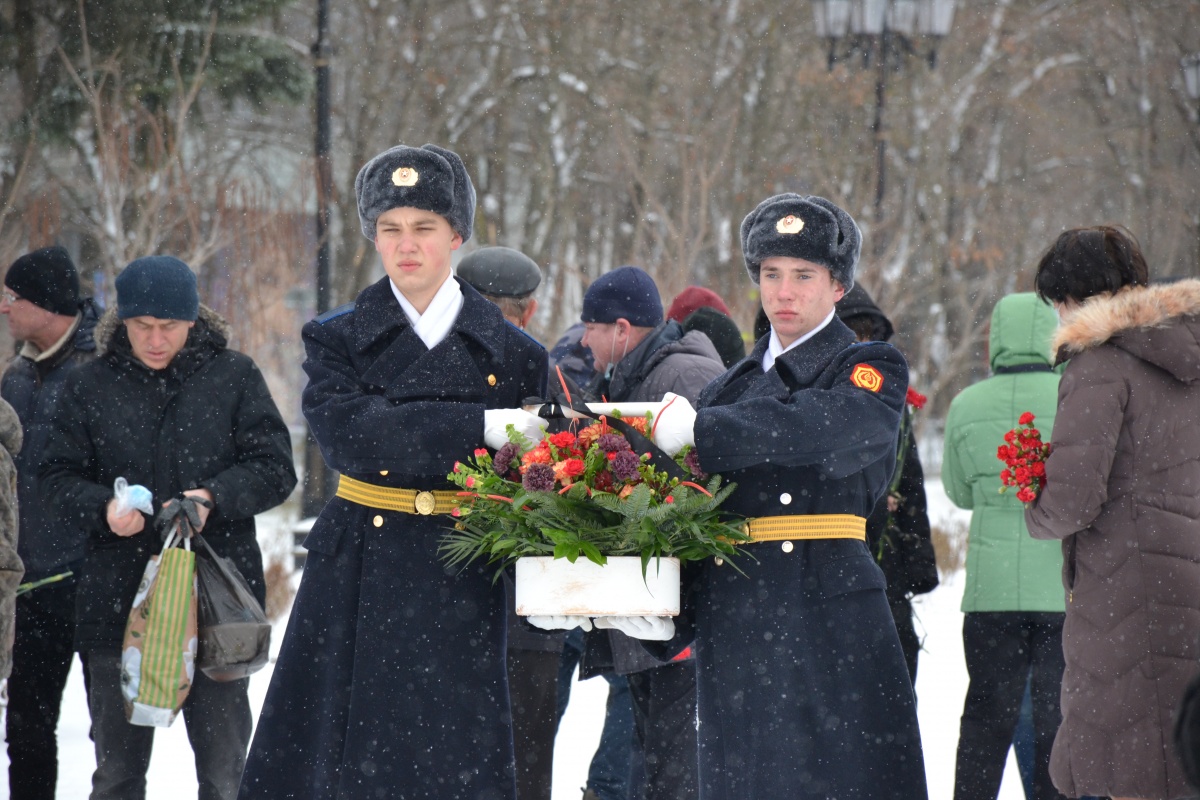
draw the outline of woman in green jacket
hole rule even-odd
[[[1061,798],[1049,780],[1048,766],[1053,739],[1060,722],[1059,695],[1063,666],[1061,633],[1064,616],[1060,547],[1030,538],[1023,517],[1023,505],[1012,491],[1001,494],[999,447],[1024,412],[1031,412],[1044,440],[1048,441],[1055,414],[1059,377],[1051,368],[1050,342],[1058,322],[1055,311],[1031,292],[1003,297],[992,313],[989,347],[993,376],[964,390],[952,402],[946,422],[942,478],[948,496],[957,506],[972,510],[963,603],[963,643],[970,683],[963,710],[956,765],[955,800],[996,798],[1027,681],[1032,686],[1035,744],[1035,798]]]

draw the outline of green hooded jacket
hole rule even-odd
[[[1056,312],[1033,293],[1020,293],[1001,298],[991,315],[990,360],[993,376],[962,391],[950,405],[945,428],[942,480],[948,496],[959,507],[972,510],[962,612],[1022,611],[1064,612],[1064,594],[1061,577],[1062,556],[1059,542],[1032,540],[1024,523],[1024,508],[1013,487],[1000,494],[1002,464],[996,455],[1005,433],[1017,426],[1018,419],[1026,410],[1035,414],[1034,426],[1040,431],[1043,441],[1049,441],[1057,403],[1059,375],[1051,370],[1050,342],[1058,323]]]

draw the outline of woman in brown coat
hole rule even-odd
[[[1172,716],[1200,662],[1197,637],[1200,632],[1200,280],[1148,287],[1146,263],[1135,240],[1121,228],[1101,227],[1064,232],[1038,265],[1037,293],[1057,306],[1063,319],[1055,340],[1059,360],[1070,359],[1062,379],[1044,490],[1026,512],[1027,527],[1035,538],[1062,540],[1067,601],[1063,643],[1066,664],[1061,697],[1063,720],[1052,751],[1051,772],[1055,787],[1071,798],[1087,795],[1165,800],[1190,793],[1171,745]]]

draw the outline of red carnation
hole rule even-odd
[[[568,448],[575,444],[577,436],[569,431],[564,431],[559,433],[554,434],[549,437],[549,442],[556,447],[563,448]]]
[[[926,396],[921,394],[909,386],[906,395],[906,402],[910,405],[919,410],[923,408],[928,399]]]
[[[1018,422],[1021,425],[1026,425],[1030,424],[1034,421],[1035,417],[1032,413],[1027,411],[1025,412],[1019,417]]]

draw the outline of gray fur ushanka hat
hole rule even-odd
[[[741,243],[748,273],[755,284],[759,283],[761,264],[764,259],[774,256],[799,258],[828,268],[834,278],[848,291],[853,287],[855,270],[861,251],[861,234],[856,223],[848,213],[824,198],[787,193],[773,196],[760,203],[744,220],[741,227]]]
[[[398,145],[376,156],[361,168],[356,178],[355,189],[361,228],[364,235],[374,242],[376,221],[380,215],[394,208],[409,207],[430,211],[444,217],[465,242],[471,238],[476,201],[475,190],[461,159],[456,153],[427,143],[420,148]]]

